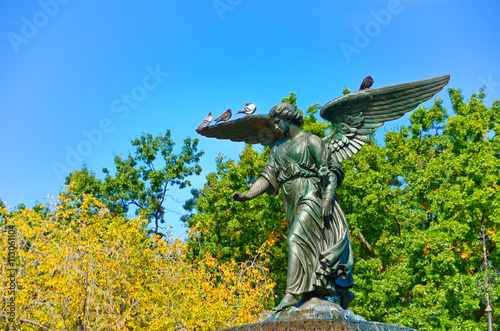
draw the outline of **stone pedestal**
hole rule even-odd
[[[266,322],[251,324],[224,329],[224,331],[280,331],[310,330],[315,331],[334,331],[375,330],[382,331],[389,330],[406,331],[415,330],[409,328],[381,323],[373,322],[357,322],[345,320],[330,320],[308,319],[310,320],[292,321]]]
[[[228,328],[220,331],[275,331],[315,330],[319,331],[364,330],[374,330],[383,331],[387,330],[402,331],[417,331],[410,328],[382,323],[366,321],[363,317],[356,315],[351,310],[344,310],[338,305],[329,301],[316,298],[312,299],[304,303],[298,308],[293,307],[287,311],[281,311],[273,314],[267,313],[268,318],[261,322]]]

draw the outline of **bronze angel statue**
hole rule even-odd
[[[233,193],[233,200],[243,202],[253,199],[264,193],[274,196],[281,192],[289,232],[287,242],[289,248],[286,291],[280,303],[273,309],[279,311],[298,304],[301,296],[301,304],[313,298],[320,299],[337,294],[342,309],[346,309],[355,296],[350,290],[354,283],[351,271],[353,256],[347,222],[335,196],[335,191],[342,183],[344,176],[340,163],[356,154],[366,142],[368,134],[388,121],[398,119],[441,90],[449,82],[449,75],[430,79],[373,89],[367,89],[345,95],[330,101],[321,108],[320,116],[333,124],[333,130],[323,138],[301,130],[304,119],[295,107],[287,103],[281,103],[273,107],[268,115],[252,115],[233,121],[199,130],[203,136],[245,142],[251,144],[259,143],[272,148],[266,165],[261,171],[259,177],[247,193]]]

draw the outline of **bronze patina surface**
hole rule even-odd
[[[341,309],[347,309],[354,296],[350,289],[353,284],[351,269],[353,257],[346,219],[335,197],[335,191],[342,183],[344,176],[340,163],[356,154],[365,143],[368,135],[387,121],[398,119],[441,90],[449,82],[449,75],[429,79],[373,89],[369,88],[345,95],[326,103],[320,111],[321,117],[331,122],[333,130],[323,138],[301,130],[304,119],[295,107],[286,103],[281,103],[273,107],[268,115],[250,115],[240,119],[217,125],[202,128],[196,131],[204,136],[250,143],[260,143],[271,148],[270,156],[259,177],[247,193],[234,192],[232,200],[242,202],[250,200],[262,194],[276,195],[280,193],[283,201],[289,232],[287,241],[289,248],[286,290],[285,295],[274,310],[279,312],[288,307],[302,306],[311,300],[321,300],[337,292]],[[310,321],[279,321],[287,324],[287,330],[298,330],[296,323],[314,323]],[[342,326],[332,329],[336,322],[332,320],[329,328],[333,330],[350,330]],[[263,329],[276,330],[269,322],[267,326],[258,326]]]

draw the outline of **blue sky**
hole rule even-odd
[[[496,1],[408,0],[313,1],[209,0],[185,1],[95,1],[61,0],[21,1],[5,0],[0,3],[0,197],[10,206],[46,201],[48,195],[57,196],[64,184],[64,176],[85,164],[99,176],[103,167],[113,168],[113,157],[117,154],[127,154],[131,147],[129,140],[143,133],[159,134],[170,128],[178,148],[186,136],[197,137],[195,129],[211,109],[216,117],[228,108],[239,110],[247,102],[255,102],[258,113],[264,113],[292,91],[296,92],[299,107],[304,109],[315,102],[323,104],[340,95],[344,86],[355,91],[365,76],[372,75],[377,87],[451,74],[450,87],[461,88],[467,98],[485,84],[488,94],[487,103],[500,98],[499,29],[500,3]],[[193,187],[202,187],[207,173],[214,170],[216,156],[220,153],[236,159],[244,144],[221,141],[200,137],[199,148],[205,151],[202,161],[203,175],[192,179]],[[186,230],[179,220],[180,214],[170,213],[167,218],[175,236],[184,236]],[[379,128],[379,134],[408,122],[407,117]],[[170,192],[183,201],[189,197],[189,190]],[[183,214],[181,205],[172,201],[167,207]],[[438,94],[449,108],[446,91]]]

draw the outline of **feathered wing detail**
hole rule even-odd
[[[255,144],[259,143],[265,146],[273,145],[278,141],[284,139],[285,137],[283,133],[276,129],[274,123],[268,115],[251,115],[235,120],[220,124],[210,126],[197,130],[198,133],[206,137],[211,137],[219,139],[228,139],[237,142],[245,142],[249,144]]]
[[[345,95],[335,99],[324,105],[320,112],[321,117],[333,123],[333,131],[322,139],[330,150],[333,161],[341,162],[351,157],[359,151],[367,140],[367,135],[371,133],[373,129],[378,128],[386,122],[400,118],[406,113],[416,108],[419,104],[428,100],[438,92],[448,83],[450,75],[430,79],[395,85],[374,89],[363,90]]]

